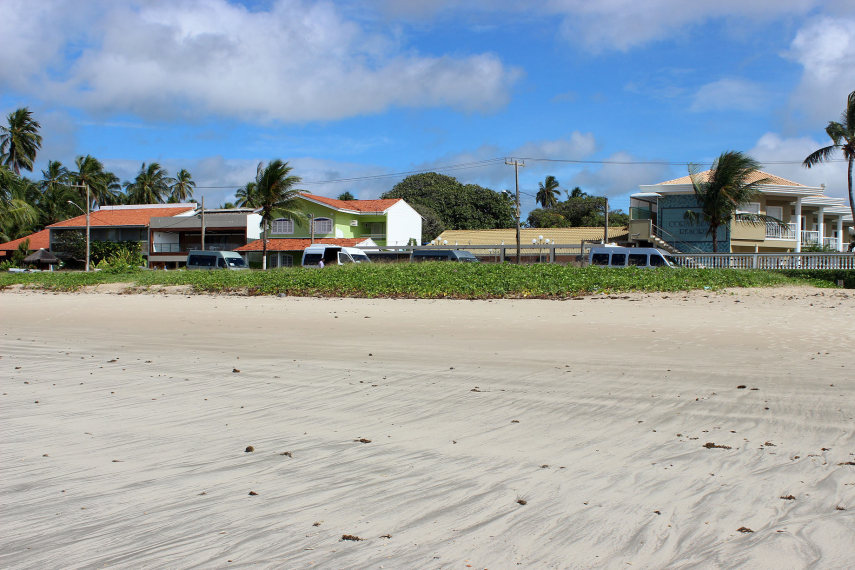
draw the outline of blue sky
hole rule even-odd
[[[220,204],[254,176],[257,162],[278,158],[289,161],[307,191],[332,196],[347,190],[362,198],[375,198],[412,170],[436,170],[499,190],[513,188],[513,168],[503,165],[503,157],[529,158],[520,176],[524,212],[531,209],[538,181],[552,173],[567,190],[577,185],[624,208],[636,187],[687,174],[685,162],[708,164],[724,150],[742,150],[764,163],[766,171],[810,185],[827,184],[828,195],[845,196],[845,168],[842,161],[806,171],[798,163],[810,152],[829,143],[823,129],[829,120],[837,120],[855,81],[855,2],[839,0],[645,0],[549,0],[534,3],[509,0],[387,0],[324,2],[293,0],[50,1],[2,0],[0,7],[0,113],[28,105],[41,123],[44,142],[36,172],[52,158],[70,166],[78,155],[93,154],[124,180],[132,179],[143,162],[159,161],[172,173],[183,167],[192,172],[208,205]]]

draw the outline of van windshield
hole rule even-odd
[[[353,260],[358,263],[370,263],[370,259],[369,258],[366,254],[362,253],[354,253],[352,254],[351,255]]]

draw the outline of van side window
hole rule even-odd
[[[650,254],[650,265],[654,267],[658,267],[666,265],[665,259],[661,255],[655,254]]]
[[[638,266],[642,267],[647,266],[647,254],[638,254],[632,253],[634,254],[629,254],[628,263],[629,266]]]
[[[226,266],[225,260],[222,258],[217,258],[217,267],[221,268],[225,268]]]
[[[611,257],[611,261],[610,265],[615,266],[622,266],[626,265],[626,254],[620,253],[613,253]]]
[[[596,253],[592,255],[591,264],[594,265],[599,265],[604,266],[609,264],[609,254],[605,253]]]
[[[339,252],[338,255],[338,259],[339,263],[344,264],[348,264],[352,261],[350,257],[347,253],[343,252]]]

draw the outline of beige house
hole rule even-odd
[[[720,227],[716,237],[719,252],[743,253],[750,252],[764,253],[795,252],[819,249],[844,252],[848,250],[853,222],[850,210],[844,199],[825,196],[825,186],[811,187],[757,170],[752,180],[767,178],[769,182],[760,186],[757,200],[745,206],[741,212],[764,214],[781,221],[784,225],[772,222],[759,225],[732,220],[727,226]],[[640,185],[642,192],[631,195],[629,237],[631,241],[646,245],[653,245],[687,253],[712,251],[712,237],[705,222],[692,223],[685,216],[686,210],[699,210],[689,175],[680,178],[651,185]]]

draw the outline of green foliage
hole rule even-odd
[[[603,197],[590,196],[576,188],[566,201],[560,202],[553,208],[531,210],[526,224],[530,227],[548,228],[567,227],[598,227],[604,225],[604,201]],[[609,225],[616,227],[628,225],[629,219],[628,215],[619,210],[609,210]]]
[[[0,126],[0,153],[2,157],[2,163],[7,166],[19,176],[21,169],[32,171],[37,151],[41,148],[42,138],[38,131],[41,126],[39,122],[32,118],[32,114],[27,107],[15,110],[7,116],[8,126]]]
[[[437,235],[431,235],[440,224],[445,229],[485,229],[508,228],[515,226],[514,207],[513,202],[507,194],[501,193],[473,184],[464,185],[452,177],[432,172],[408,176],[380,198],[401,198],[420,212],[419,207],[428,208],[434,213],[438,221],[430,231],[423,231],[423,241],[429,241]]]
[[[59,232],[55,232],[54,242],[52,245],[52,249],[56,254],[69,257],[73,260],[80,262],[85,262],[85,233],[81,230],[67,230]]]
[[[355,198],[353,194],[349,191],[345,191],[338,196],[338,200],[348,201],[350,200],[354,200]]]
[[[799,278],[823,281],[827,282],[832,285],[837,286],[838,281],[842,281],[845,289],[855,289],[855,270],[847,269],[815,269],[813,270],[788,270],[783,273],[789,276],[794,276]]]
[[[133,243],[136,247],[136,252],[133,247],[128,247],[117,249],[97,263],[97,268],[103,271],[114,274],[126,274],[140,271],[145,262],[140,252],[139,244],[135,242],[123,242],[126,244]],[[108,242],[99,242],[103,244]]]
[[[750,287],[830,283],[817,275],[744,270],[609,268],[595,266],[582,268],[556,265],[470,264],[428,262],[416,264],[363,264],[329,267],[322,270],[300,267],[272,271],[152,271],[119,274],[102,271],[96,273],[60,272],[33,274],[0,274],[0,288],[19,283],[52,290],[74,290],[84,286],[110,282],[127,282],[139,287],[158,285],[190,285],[198,292],[307,296],[481,299],[490,298],[566,298],[581,295],[635,291],[678,291],[707,288],[713,290],[732,287]]]
[[[143,163],[134,181],[125,184],[128,204],[152,204],[165,202],[170,192],[170,185],[172,181],[169,177],[167,172],[158,162]],[[188,186],[185,186],[184,193],[186,193]]]
[[[554,176],[550,175],[545,178],[544,182],[539,182],[539,189],[536,196],[536,202],[546,209],[554,208],[558,203],[558,196],[560,193],[558,180]]]
[[[90,243],[90,248],[91,262],[95,264],[99,264],[104,261],[110,262],[111,259],[126,260],[134,266],[138,266],[145,265],[145,261],[142,256],[140,243],[136,241],[122,241],[118,242],[96,241]]]

